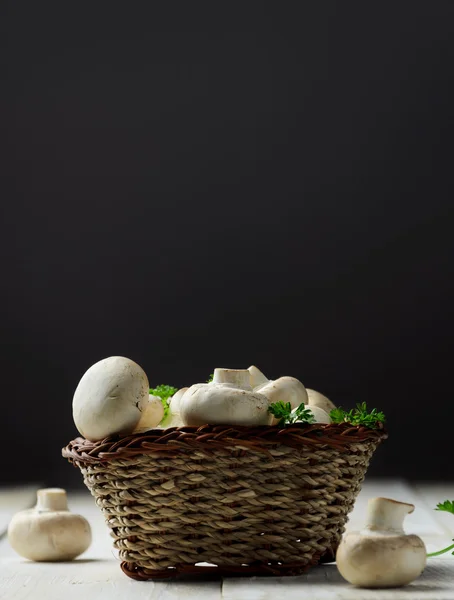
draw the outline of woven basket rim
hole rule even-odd
[[[210,452],[220,448],[238,446],[267,454],[270,447],[281,445],[297,448],[302,446],[327,447],[341,451],[348,452],[351,444],[383,441],[388,435],[381,423],[376,429],[360,426],[353,426],[347,423],[339,424],[295,424],[281,428],[274,426],[257,426],[253,427],[222,425],[205,425],[198,427],[185,427],[161,429],[152,429],[144,433],[136,434],[110,436],[100,441],[92,442],[82,437],[77,437],[62,449],[62,456],[72,462],[92,464],[128,459],[138,455],[150,454],[158,452],[170,456],[192,447]]]

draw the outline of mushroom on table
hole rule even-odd
[[[83,516],[71,513],[68,508],[66,490],[59,488],[48,488],[37,490],[37,504],[33,509],[22,511],[14,515],[8,527],[8,539],[13,549],[23,557],[35,561],[65,561],[74,559],[88,549],[91,543],[91,531],[89,523]]]
[[[339,572],[348,581],[355,586],[381,588],[403,586],[417,578],[422,572],[426,564],[426,549],[422,540],[417,535],[407,535],[403,529],[403,522],[406,515],[411,513],[416,509],[414,505],[400,502],[386,498],[377,497],[369,500],[367,521],[364,530],[346,533],[337,550],[336,561]]]

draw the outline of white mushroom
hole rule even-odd
[[[334,404],[327,397],[320,393],[312,389],[306,388],[308,396],[308,402],[310,406],[317,406],[323,409],[328,415],[332,410],[336,408]]]
[[[329,399],[315,391],[306,389],[300,381],[293,377],[284,376],[276,380],[268,380],[264,374],[256,367],[253,365],[248,368],[250,375],[250,382],[255,392],[265,395],[272,403],[281,401],[285,403],[290,402],[292,409],[296,409],[302,403],[306,404],[306,408],[311,408],[316,423],[332,423],[328,413],[335,407]],[[278,423],[279,419],[271,415],[269,421],[270,426]]]
[[[297,408],[301,403],[308,404],[308,398],[306,390],[303,384],[294,377],[285,376],[274,380],[268,380],[259,384],[254,388],[254,392],[266,396],[271,404],[281,401],[285,403],[290,402],[292,409]],[[278,419],[270,415],[268,424],[273,425],[277,424]],[[257,382],[258,378],[254,372],[253,380]]]
[[[12,547],[20,556],[35,561],[65,561],[73,559],[85,551],[91,545],[91,531],[90,526],[86,519],[80,515],[71,513],[68,508],[65,490],[57,488],[38,489],[37,496],[37,504],[34,509],[22,511],[16,514],[11,521],[8,528],[8,538]]]
[[[293,377],[286,376],[278,378],[277,380],[268,380],[262,372],[253,365],[248,368],[250,379],[250,384],[254,391],[264,395],[270,400],[270,403],[281,401],[285,403],[290,402],[292,408],[297,408],[301,403],[308,404],[308,395],[304,386],[300,381]]]
[[[317,406],[313,406],[307,405],[304,407],[311,412],[314,418],[314,423],[318,423],[329,424],[331,423],[331,419],[328,413],[321,408]]]
[[[400,502],[385,498],[374,498],[369,501],[366,525],[362,531],[346,533],[338,548],[336,558],[337,566],[342,576],[352,584],[361,587],[382,588],[406,585],[418,577],[422,572],[426,563],[426,550],[423,542],[417,535],[406,535],[403,529],[403,521],[406,515],[414,511],[414,505]]]
[[[150,394],[148,403],[145,405],[139,421],[132,433],[142,433],[158,426],[164,417],[165,411],[161,398]]]
[[[221,369],[217,368],[214,373],[213,382],[208,384],[197,384],[190,387],[180,399],[180,415],[184,425],[197,426],[205,424],[222,424],[251,426],[268,424],[269,418],[268,410],[269,402],[267,398],[261,394],[253,392],[250,383],[250,375],[248,370]]]
[[[149,383],[146,375],[142,368],[130,359],[123,357],[115,356],[101,360],[89,368],[80,381],[75,392],[73,400],[73,417],[76,426],[81,435],[92,441],[99,441],[112,434],[127,434],[132,432],[137,425],[149,400]]]
[[[290,402],[292,409],[298,407],[301,403],[308,404],[308,398],[306,390],[303,384],[294,377],[285,376],[278,379],[259,386],[254,388],[254,392],[258,392],[266,396],[270,401],[270,403],[281,401],[285,403]]]
[[[181,399],[184,394],[188,389],[188,387],[183,387],[178,390],[171,398],[169,404],[171,408],[172,413],[179,414],[180,403]]]

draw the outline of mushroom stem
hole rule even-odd
[[[38,490],[37,495],[36,511],[68,511],[67,495],[65,490],[60,488],[47,488]]]
[[[250,375],[250,379],[251,385],[253,389],[261,385],[263,386],[269,382],[268,378],[255,366],[251,365],[248,369]]]
[[[403,523],[406,516],[414,511],[415,506],[411,504],[399,502],[391,499],[379,497],[370,499],[368,503],[368,512],[366,524],[366,529],[370,531],[388,531],[391,533],[404,533],[403,528]]]
[[[213,383],[220,384],[226,384],[240,388],[244,390],[251,390],[250,379],[250,374],[248,370],[234,369],[219,368],[215,368],[214,372]]]

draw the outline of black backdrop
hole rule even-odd
[[[120,353],[141,363],[152,383],[188,384],[205,380],[215,366],[245,367],[254,362],[270,377],[289,373],[347,407],[362,399],[388,414],[390,439],[379,451],[371,469],[374,474],[420,478],[453,476],[446,469],[452,438],[453,236],[452,218],[454,2],[367,2],[243,3],[237,9],[230,3],[117,3],[20,2],[5,0],[0,4],[1,81],[0,114],[2,289],[1,299],[2,477],[7,482],[32,480],[64,486],[81,479],[60,457],[60,448],[76,434],[71,417],[71,396],[83,372],[98,359]]]

